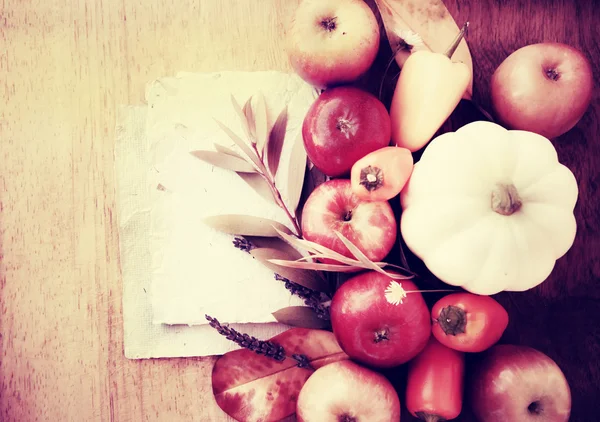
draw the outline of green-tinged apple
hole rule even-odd
[[[372,65],[379,49],[380,34],[379,25],[373,12],[363,0],[303,0],[296,10],[286,34],[286,50],[292,67],[299,76],[309,83],[320,88],[354,81],[364,74]]]
[[[431,335],[431,323],[429,310],[422,295],[415,284],[408,280],[393,280],[387,275],[374,270],[370,270],[357,275],[343,283],[335,293],[330,308],[330,314],[333,332],[340,346],[350,358],[370,367],[379,368],[387,368],[397,366],[407,362],[419,354],[425,347]]]
[[[537,133],[551,139],[559,136],[572,129],[583,116],[591,103],[593,88],[593,78],[591,65],[587,57],[578,49],[562,43],[537,43],[520,48],[508,56],[500,65],[492,76],[490,89],[493,110],[500,123],[510,129],[524,130]]]
[[[299,422],[400,422],[400,401],[398,395],[393,386],[383,375],[348,360],[344,360],[326,365],[316,370],[308,379],[300,391],[298,398],[296,415]]]
[[[391,123],[389,115],[383,103],[370,93],[355,87],[344,86],[328,89],[317,98],[308,111],[303,121],[302,133],[305,150],[310,161],[324,174],[331,177],[349,176],[354,163],[368,154],[389,145],[391,137]]]

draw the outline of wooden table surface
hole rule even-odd
[[[0,421],[222,421],[222,413],[214,401],[210,387],[210,372],[214,359],[172,359],[129,361],[123,356],[122,283],[119,265],[113,161],[115,113],[118,105],[142,103],[145,82],[183,70],[192,71],[290,69],[283,48],[284,23],[291,15],[299,0],[3,0],[0,9],[0,146],[3,159],[0,174]],[[555,9],[538,0],[527,6],[500,7],[490,0],[484,2],[447,0],[448,7],[458,21],[471,20],[470,44],[475,63],[476,98],[485,99],[487,79],[506,53],[526,43],[545,40],[569,41],[589,52],[600,69],[598,43],[598,11],[568,2],[555,2]],[[598,307],[600,294],[597,252],[585,249],[599,244],[597,216],[598,200],[580,209],[580,217],[587,219],[576,249],[566,261],[577,269],[566,273],[564,264],[559,267],[575,281],[556,293],[566,299],[572,296],[578,310]],[[570,141],[587,139],[587,149],[565,147],[561,151],[574,163],[573,153],[586,153],[581,159],[587,166],[576,173],[584,182],[584,198],[597,198],[597,167],[588,165],[600,142],[597,119],[599,92],[595,92],[594,105]],[[589,380],[575,385],[576,420],[583,421],[584,409],[591,409],[600,371],[597,364],[579,354],[574,357],[580,366],[568,375],[589,376]],[[564,333],[554,339],[583,338],[588,351],[598,350],[600,314],[579,315],[590,324],[572,334]],[[382,41],[382,53],[373,71],[380,72],[389,53]],[[572,349],[565,345],[556,355],[565,363]],[[551,324],[541,315],[537,323]],[[572,22],[588,22],[574,29]]]

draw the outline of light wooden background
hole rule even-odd
[[[119,267],[113,162],[115,112],[117,105],[142,103],[145,82],[182,70],[191,71],[289,69],[282,42],[283,27],[299,1],[293,0],[5,0],[0,3],[0,245],[0,421],[221,421],[223,413],[215,404],[210,387],[211,359],[175,359],[152,361],[128,361],[123,357],[121,283]]]

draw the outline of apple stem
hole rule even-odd
[[[467,31],[469,24],[468,20],[463,26],[456,37],[453,41],[450,46],[445,53],[445,55],[449,58],[451,58],[458,47],[460,43],[464,37]]]

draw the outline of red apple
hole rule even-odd
[[[565,422],[569,420],[571,408],[571,395],[569,386],[563,373],[559,367],[551,358],[539,351],[529,347],[514,345],[495,345],[487,351],[472,373],[470,397],[474,413],[480,422],[504,422],[508,421],[531,422]]]
[[[580,51],[568,45],[557,43],[537,43],[520,48],[507,57],[496,70],[491,79],[491,92],[492,106],[498,121],[508,128],[535,132],[551,139],[557,137],[573,128],[584,114],[591,102],[593,89],[593,78],[591,65],[587,57]]]
[[[379,48],[380,34],[379,25],[373,12],[363,0],[303,0],[296,10],[286,35],[286,50],[292,67],[299,76],[309,83],[320,88],[354,81],[366,72],[374,61]]]
[[[386,108],[374,95],[355,87],[344,86],[330,89],[324,92],[317,98],[308,111],[303,122],[302,132],[305,148],[309,159],[320,171],[329,176],[334,177],[348,175],[354,163],[371,152],[390,145],[391,127],[390,118]]]
[[[421,293],[417,292],[418,288],[413,282],[406,280],[393,280],[384,274],[371,270],[355,276],[346,281],[335,293],[330,308],[330,316],[333,332],[341,348],[354,360],[373,367],[382,368],[394,367],[407,362],[419,354],[426,346],[431,333],[431,323],[429,311]]]
[[[298,398],[296,415],[299,422],[398,422],[400,418],[400,400],[392,384],[382,375],[348,360],[344,360],[326,365],[316,370],[307,380],[300,391]]]
[[[335,233],[337,231],[349,240],[371,260],[375,262],[382,261],[392,249],[396,240],[397,232],[397,223],[392,209],[388,201],[369,201],[359,199],[353,192],[350,179],[332,179],[320,185],[309,195],[302,209],[301,225],[304,239],[317,243],[348,257],[353,258],[352,254]],[[334,261],[323,258],[322,262],[335,263]]]

